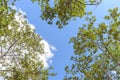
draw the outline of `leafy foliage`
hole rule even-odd
[[[56,18],[57,16],[58,18],[57,22],[56,20],[56,26],[57,24],[59,28],[60,28],[64,27],[62,26],[68,24],[68,20],[69,20],[73,17],[82,17],[84,15],[85,11],[85,5],[83,4],[85,4],[84,0],[83,1],[79,0],[75,1],[76,0],[55,0],[54,8],[50,7],[50,5],[45,7],[45,11],[44,9],[43,13],[41,17],[46,20],[48,20],[48,23],[51,24],[52,23],[52,19]]]
[[[52,24],[54,19],[57,22],[55,22],[59,29],[60,28],[61,28],[69,23],[67,22],[73,18],[79,17],[80,18],[84,16],[87,12],[88,11],[85,11],[86,6],[89,5],[99,5],[101,1],[102,0],[98,1],[100,0],[87,0],[89,1],[81,0],[54,0],[54,4],[52,7],[50,3],[52,1],[50,0],[31,0],[33,3],[36,2],[39,4],[42,12],[41,18],[46,21],[49,23],[47,24]],[[6,10],[1,10],[2,12],[6,11],[5,12],[4,14],[8,15],[8,11],[10,13],[12,11],[8,5],[8,4],[12,5],[10,4],[14,5],[16,1],[19,1],[17,0],[10,0],[6,1],[7,0],[1,2],[1,6],[2,6],[4,7],[0,9],[4,9]],[[14,17],[9,17],[11,18],[7,18],[10,19]],[[11,15],[13,15],[12,13]],[[8,24],[8,21],[7,22]]]
[[[50,70],[47,68],[45,69],[44,65],[41,59],[40,60],[40,55],[44,54],[44,49],[43,51],[44,44],[41,43],[42,38],[37,34],[36,34],[32,25],[28,23],[28,22],[25,15],[22,14],[24,13],[18,12],[16,14],[15,12],[14,18],[10,20],[9,24],[7,25],[3,25],[7,23],[2,23],[2,21],[1,20],[1,25],[2,25],[0,29],[0,63],[1,67],[0,72],[0,76],[8,80],[28,80],[30,79],[35,80],[39,80],[39,79],[43,80],[47,80],[49,75],[51,75],[48,71]],[[5,19],[6,21],[6,18],[2,18]]]
[[[0,35],[1,43],[0,41],[1,53],[0,51],[1,55],[0,58],[2,59],[1,62],[2,66],[4,66],[4,70],[1,70],[0,74],[6,79],[11,80],[18,80],[37,79],[41,78],[43,80],[47,80],[48,74],[49,76],[48,70],[44,69],[42,61],[38,59],[40,54],[43,53],[42,46],[42,44],[40,44],[41,38],[41,37],[37,35],[34,31],[30,29],[30,24],[29,26],[26,20],[20,22],[14,19],[15,14],[16,10],[11,9],[11,7],[7,5],[14,5],[17,0],[0,0]],[[94,5],[94,2],[96,6],[97,5],[97,1],[89,0],[88,2],[84,0],[54,0],[54,5],[52,8],[49,0],[31,0],[33,3],[37,1],[41,8],[42,12],[41,18],[44,20],[48,21],[48,24],[52,24],[54,19],[55,21],[56,19],[56,26],[57,24],[59,28],[61,28],[69,23],[67,22],[73,18],[80,17],[80,18],[84,16],[86,12],[85,9],[87,4],[88,5]],[[73,42],[74,40],[76,41],[78,39],[74,38],[73,37]],[[74,77],[71,79],[79,79],[75,77]],[[19,17],[21,14],[22,13],[19,13]],[[95,39],[96,36],[92,37]],[[88,43],[88,45],[91,44],[93,43]],[[76,53],[78,53],[77,51],[76,49]],[[26,17],[24,16],[23,16],[24,18]],[[74,74],[74,72],[71,73]],[[91,35],[93,34],[92,32]],[[55,74],[50,74],[53,75]],[[78,44],[77,46],[79,46]],[[80,50],[79,52],[81,52]],[[89,3],[91,4],[88,4]],[[23,27],[20,27],[21,26]],[[84,53],[84,50],[83,51]]]
[[[58,28],[61,28],[69,23],[67,22],[73,18],[79,17],[80,18],[84,16],[86,12],[85,9],[87,4],[88,5],[97,5],[100,3],[97,3],[97,0],[87,0],[89,1],[81,0],[54,0],[54,5],[52,6],[50,5],[50,1],[52,0],[32,0],[32,2],[38,1],[39,4],[41,8],[42,12],[41,18],[44,20],[48,21],[48,24],[52,24],[54,19],[55,21],[56,19],[56,26],[57,24]]]
[[[72,63],[71,70],[67,65],[65,69],[67,74],[70,74],[65,76],[64,80],[82,80],[80,79],[89,80],[112,80],[113,78],[109,72],[112,71],[116,71],[116,73],[117,73],[115,78],[118,80],[120,79],[117,75],[120,74],[120,32],[120,17],[119,19],[120,13],[118,12],[118,8],[114,8],[113,11],[111,8],[109,11],[110,15],[108,15],[104,17],[105,21],[100,23],[96,26],[95,23],[96,19],[94,16],[85,18],[87,19],[85,20],[88,21],[88,24],[83,24],[82,28],[81,26],[78,32],[77,37],[75,37],[71,38],[70,42],[74,43],[73,48],[74,48],[75,56],[73,56],[72,55],[71,60],[75,62],[74,63],[73,65]]]
[[[9,5],[8,7],[8,4],[6,0],[2,1],[4,0],[0,0],[1,1],[0,4],[0,29],[6,27],[4,26],[8,26],[11,20],[14,18],[15,10],[11,9]]]

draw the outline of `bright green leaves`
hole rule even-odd
[[[105,20],[109,20],[110,18],[110,16],[105,16],[104,18]]]
[[[13,20],[15,12],[15,10],[11,9],[8,5],[7,1],[2,1],[0,4],[0,29],[3,29],[7,27],[9,23]]]
[[[63,26],[67,25],[69,21],[70,20],[77,17],[81,17],[80,18],[84,16],[86,12],[85,10],[86,6],[87,5],[98,5],[96,2],[98,1],[88,0],[90,1],[80,0],[54,0],[54,3],[51,7],[51,4],[50,4],[52,0],[31,0],[32,3],[36,2],[38,3],[40,7],[42,12],[41,17],[42,19],[48,22],[48,24],[52,24],[54,20],[55,21],[57,22],[55,22],[58,27],[59,28],[63,28]],[[10,1],[8,0],[8,2],[7,4],[7,1],[2,1],[0,4],[1,6],[5,6],[4,7],[7,11],[8,12],[12,10],[9,9],[8,3],[9,3],[11,5],[15,5],[15,2],[18,0],[14,0]],[[88,3],[90,4],[86,4],[87,3]],[[4,11],[6,10],[1,10]]]
[[[72,40],[69,40],[75,44],[73,47],[75,51],[75,53],[80,54],[90,50],[91,49],[86,49],[86,47],[92,48],[96,48],[95,40],[97,39],[96,37],[97,35],[96,34],[97,30],[96,32],[97,29],[94,27],[91,26],[94,24],[94,19],[92,16],[93,20],[91,18],[89,24],[87,25],[83,24],[84,27],[82,27],[80,28],[78,33],[77,36],[78,37],[74,37],[70,39]]]
[[[81,0],[54,0],[54,5],[53,3],[51,7],[51,4],[50,4],[52,0],[31,0],[32,3],[36,2],[38,3],[40,7],[42,12],[41,17],[42,19],[48,22],[48,24],[52,24],[54,20],[55,21],[57,22],[55,22],[58,27],[59,28],[63,28],[63,26],[67,25],[69,21],[70,20],[77,17],[81,18],[82,17],[85,15],[86,11],[85,12],[86,5],[98,5],[97,1],[98,2],[100,1],[94,0],[87,0],[89,1]],[[17,0],[14,0],[10,1],[8,0],[8,3],[7,2],[7,1],[2,2],[0,3],[1,7],[3,4],[5,7],[5,8],[9,8],[8,5],[9,2],[11,5],[14,5]],[[8,10],[10,9],[6,9]]]
[[[42,15],[41,16],[42,19],[48,21],[48,24],[52,24],[54,22],[52,20],[56,17],[55,14],[56,11],[52,8],[50,7],[45,7],[45,10],[44,10]],[[57,23],[56,22],[56,24],[57,24]]]
[[[101,27],[102,32],[106,32],[107,30],[106,31],[107,27],[105,23],[100,23],[102,24],[99,24],[100,29]]]
[[[56,18],[57,19],[56,24],[56,26],[57,24],[59,28],[61,28],[65,25],[67,25],[69,20],[72,18],[76,17],[80,17],[84,16],[85,12],[85,6],[86,8],[84,0],[83,1],[79,0],[74,1],[76,0],[55,0],[54,3],[55,1],[54,7],[52,7],[45,5],[43,9],[42,8],[42,12],[43,12],[41,16],[43,20],[49,21],[48,22],[48,24],[52,24],[53,20]]]
[[[30,80],[28,79],[36,80],[40,80],[38,79],[44,80],[48,80],[48,76],[53,76],[56,74],[48,72],[52,69],[49,69],[45,68],[44,64],[40,56],[44,54],[44,43],[40,42],[42,41],[42,39],[39,35],[35,33],[33,25],[29,24],[26,18],[26,17],[27,16],[22,14],[24,13],[16,12],[18,10],[14,9],[13,10],[16,1],[18,0],[0,0],[0,60],[1,58],[0,63],[2,66],[2,68],[0,70],[0,74],[4,79],[13,80]],[[30,0],[33,2],[38,1],[38,2],[40,5],[42,10],[45,10],[45,8],[49,8],[48,0]],[[50,15],[49,12],[46,14],[49,14],[48,18],[50,19],[51,13]],[[46,10],[51,12],[52,9],[48,9]],[[47,15],[45,14],[44,14],[45,16]],[[51,24],[51,22],[48,23]]]
[[[40,55],[43,54],[44,54],[44,43],[41,43],[42,39],[39,35],[35,33],[34,28],[34,26],[28,23],[28,22],[25,15],[23,13],[17,12],[18,13],[13,12],[15,13],[6,14],[0,13],[2,15],[3,15],[1,21],[2,19],[0,26],[0,45],[1,49],[0,52],[0,56],[2,68],[0,72],[0,75],[4,77],[5,79],[12,80],[30,80],[28,79],[37,80],[41,79],[43,80],[47,80],[49,75],[50,75],[47,68],[46,70],[42,60],[41,59]],[[8,24],[6,20],[9,20],[10,18],[10,22]],[[8,17],[9,19],[5,18]],[[8,75],[9,74],[11,75]]]
[[[118,17],[120,14],[120,12],[118,15],[118,7],[117,7],[115,8],[114,9],[114,10],[109,9],[110,14],[111,18],[115,21],[117,21]]]
[[[112,78],[108,72],[114,70],[119,74],[120,74],[120,62],[119,64],[120,58],[120,52],[119,54],[120,48],[120,28],[120,21],[119,17],[120,13],[118,12],[118,8],[114,8],[116,9],[110,10],[109,9],[110,15],[105,16],[104,19],[108,21],[106,22],[102,22],[97,25],[98,26],[94,25],[96,20],[94,16],[92,17],[87,17],[86,20],[89,23],[87,24],[83,24],[83,26],[79,28],[79,29],[78,33],[76,37],[72,37],[70,41],[71,42],[74,44],[73,47],[75,55],[76,56],[72,56],[72,61],[74,61],[74,66],[77,66],[77,68],[71,69],[68,66],[68,69],[72,71],[74,74],[74,75],[70,72],[67,72],[67,74],[71,74],[71,76],[67,76],[66,75],[65,80],[70,80],[67,78],[71,78],[72,76],[78,76],[79,73],[80,75],[80,76],[84,74],[84,79],[87,80],[97,80],[112,79]],[[83,78],[80,78],[76,80],[79,80]],[[76,72],[77,71],[79,72]]]
[[[69,17],[82,17],[84,15],[85,11],[84,12],[85,8],[85,4],[84,6],[85,2],[84,1],[78,0],[74,1],[76,0],[57,0],[57,2],[55,4],[55,9],[57,10],[58,16],[59,17],[63,17],[61,16],[66,17],[68,16]]]

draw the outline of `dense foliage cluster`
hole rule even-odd
[[[80,79],[89,80],[113,80],[113,76],[109,73],[112,71],[116,71],[117,74],[116,75],[114,78],[115,78],[118,80],[120,79],[120,77],[118,76],[120,73],[120,52],[120,18],[119,20],[120,13],[118,12],[118,8],[116,8],[112,10],[111,8],[109,11],[110,15],[108,15],[104,17],[105,21],[100,23],[97,25],[95,25],[96,18],[93,16],[87,17],[86,20],[89,23],[87,24],[83,24],[82,28],[81,26],[78,32],[77,37],[75,37],[71,38],[70,42],[74,43],[73,48],[74,48],[75,56],[73,56],[72,55],[71,60],[75,62],[74,63],[71,68],[71,70],[67,65],[65,69],[67,73],[67,74],[71,74],[73,76],[65,76],[65,79],[63,80],[82,80]]]
[[[84,16],[87,12],[88,11],[85,11],[86,6],[89,5],[97,5],[102,1],[100,0],[101,1],[95,0],[87,0],[89,1],[83,0],[53,0],[54,4],[51,6],[50,2],[52,1],[50,0],[32,0],[32,2],[38,1],[39,4],[41,8],[42,12],[41,18],[44,20],[45,20],[49,23],[47,24],[52,24],[54,21],[58,27],[59,28],[63,28],[63,26],[67,25],[69,20],[71,20],[71,19],[79,17],[80,18]]]
[[[0,76],[4,78],[4,79],[11,80],[28,80],[30,79],[35,80],[39,80],[39,79],[43,80],[47,80],[49,75],[55,75],[53,74],[49,74],[48,68],[45,68],[43,62],[40,58],[40,55],[43,54],[44,54],[44,45],[45,44],[41,43],[42,39],[36,32],[35,33],[34,26],[28,23],[26,15],[24,13],[13,8],[16,0],[9,2],[9,0],[2,0],[0,3]]]

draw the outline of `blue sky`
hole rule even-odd
[[[55,24],[51,25],[48,25],[46,21],[42,21],[40,18],[40,13],[41,15],[40,8],[37,4],[37,3],[32,4],[30,1],[32,0],[21,0],[17,2],[16,5],[17,8],[21,8],[27,15],[29,23],[33,24],[36,28],[36,32],[40,35],[47,41],[48,41],[48,43],[56,47],[57,49],[58,50],[53,52],[54,54],[53,60],[52,64],[51,64],[54,68],[53,72],[55,72],[58,74],[54,77],[50,77],[49,80],[63,80],[63,78],[65,74],[65,73],[64,69],[66,65],[71,65],[70,56],[74,54],[73,53],[72,44],[68,44],[70,38],[76,35],[79,27],[80,27],[83,22],[84,24],[83,20],[71,21],[70,20],[69,24],[62,29],[58,29],[56,25]],[[97,22],[101,22],[104,15],[108,13],[107,12],[109,8],[113,8],[117,6],[120,8],[120,0],[103,0],[103,2],[97,7],[89,7],[86,9],[95,11],[93,12],[94,16],[95,14],[98,20],[97,21]]]

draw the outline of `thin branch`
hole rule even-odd
[[[97,3],[92,3],[94,4],[91,3],[87,3],[83,5],[98,5],[103,1],[101,0],[99,1],[94,1]]]
[[[2,55],[3,50],[2,49],[2,39],[1,41],[1,45],[0,43],[1,47],[1,51],[0,51]]]
[[[5,54],[1,55],[0,58],[2,58],[7,55],[9,51],[19,39],[18,39],[14,41],[9,47]]]
[[[114,58],[109,50],[103,41],[103,39],[101,40],[100,38],[101,44],[103,44],[104,47],[108,53],[109,57],[116,63],[117,63],[118,66],[120,66],[120,63],[115,60],[117,59]],[[101,51],[105,52],[105,50],[103,50],[103,49],[99,47],[99,44],[97,40],[97,42],[98,46]]]
[[[116,61],[116,60],[112,55],[110,51],[108,49],[104,42],[102,42],[104,46],[107,51],[110,58],[116,63],[117,63],[118,66],[120,66],[120,63]],[[104,50],[104,52],[105,52],[105,51]]]
[[[116,61],[116,60],[112,55],[106,46],[105,47],[105,48],[108,52],[109,57],[114,61],[116,62],[114,63],[117,63],[120,67],[120,63]],[[101,51],[104,52],[105,52],[102,48],[98,46]]]
[[[114,62],[118,64],[119,67],[120,65],[120,63],[116,61],[116,60],[112,55],[110,51],[108,49],[104,42],[103,43],[103,44],[106,50],[107,50],[110,57]]]
[[[33,70],[28,72],[21,72],[22,74],[39,74],[40,71],[36,72],[36,70]],[[14,72],[13,70],[0,70],[0,72]],[[19,71],[22,71],[22,69],[19,69]],[[36,73],[35,73],[36,72]]]
[[[14,72],[11,70],[0,70],[0,72]]]
[[[99,46],[101,46],[98,41],[97,39],[97,43],[95,44],[97,44],[99,49],[103,52],[105,53],[105,51]],[[112,78],[108,75],[110,74],[107,74],[108,73],[104,70],[102,71],[104,71],[110,80],[112,80]],[[104,69],[104,68],[103,67],[103,69]]]
[[[7,55],[9,51],[16,43],[17,41],[18,43],[18,41],[21,37],[22,36],[26,36],[26,34],[21,35],[20,37],[17,37],[19,38],[15,40],[9,47],[5,54],[1,55],[0,58],[2,58]],[[15,35],[16,37],[16,34]]]

